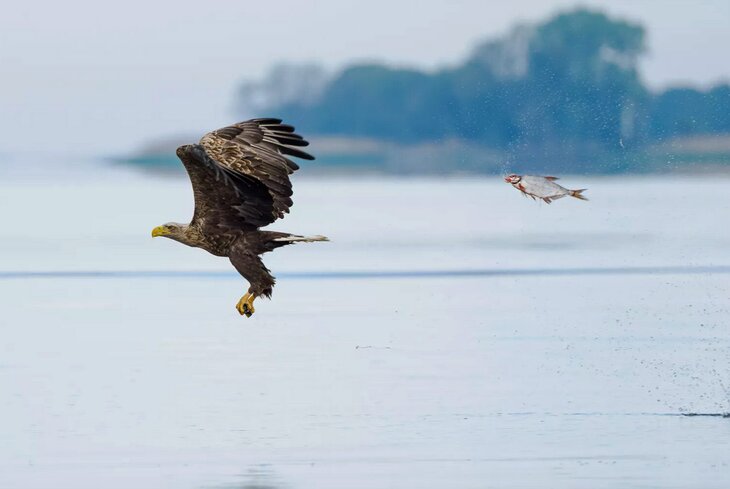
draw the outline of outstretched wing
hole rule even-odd
[[[297,157],[313,161],[313,156],[297,148],[307,146],[308,142],[294,132],[294,127],[282,123],[281,119],[254,119],[226,127],[207,134],[201,139],[200,143],[210,157],[230,174],[248,177],[263,184],[272,198],[274,211],[268,224],[288,213],[293,203],[291,197],[293,193],[289,175],[300,167],[286,156]]]
[[[309,143],[294,132],[294,127],[282,124],[279,119],[253,119],[206,134],[198,145],[181,146],[177,152],[191,180],[195,198],[195,212],[192,221],[205,232],[219,233],[223,232],[254,229],[268,225],[288,212],[292,204],[292,191],[289,175],[299,167],[285,155],[314,160],[312,156],[291,146],[305,146]]]
[[[192,185],[195,203],[195,209],[191,224],[199,228],[205,233],[220,234],[232,231],[253,230],[275,220],[275,215],[272,197],[263,183],[249,176],[229,171],[210,158],[201,145],[187,145],[177,148],[177,154],[186,169]]]

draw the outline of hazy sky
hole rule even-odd
[[[381,60],[395,64],[429,68],[458,63],[477,41],[505,33],[515,22],[541,20],[553,12],[578,5],[575,1],[549,0],[512,0],[508,2],[479,0],[421,1],[376,0],[358,1],[337,0],[205,1],[178,0],[172,1],[27,0],[4,4],[0,20],[0,151],[29,150],[116,154],[130,151],[148,140],[181,133],[196,133],[225,125],[237,117],[231,110],[235,87],[242,79],[261,76],[273,62],[286,61],[318,61],[333,69],[353,60]],[[579,2],[643,23],[648,31],[649,52],[642,66],[645,78],[653,88],[684,83],[707,85],[730,80],[730,0],[596,0]]]

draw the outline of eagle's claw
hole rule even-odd
[[[236,306],[237,311],[242,315],[244,315],[247,317],[251,317],[255,311],[253,306],[253,302],[254,296],[247,294],[242,297],[239,301]]]

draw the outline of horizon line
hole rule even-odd
[[[350,270],[282,272],[276,274],[277,278],[311,280],[348,279],[384,279],[486,277],[539,276],[551,277],[562,276],[615,275],[701,275],[730,274],[730,264],[716,266],[657,266],[635,267],[584,267],[562,268],[488,269],[443,269],[409,270]],[[0,280],[27,279],[65,279],[110,278],[132,279],[141,278],[188,278],[221,279],[236,278],[240,275],[233,271],[193,270],[96,270],[70,271],[56,270],[34,271],[18,271],[6,270],[0,272]]]

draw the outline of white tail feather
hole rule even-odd
[[[330,241],[327,237],[319,235],[311,236],[297,236],[294,235],[290,236],[276,238],[272,241],[285,242],[309,242]]]

